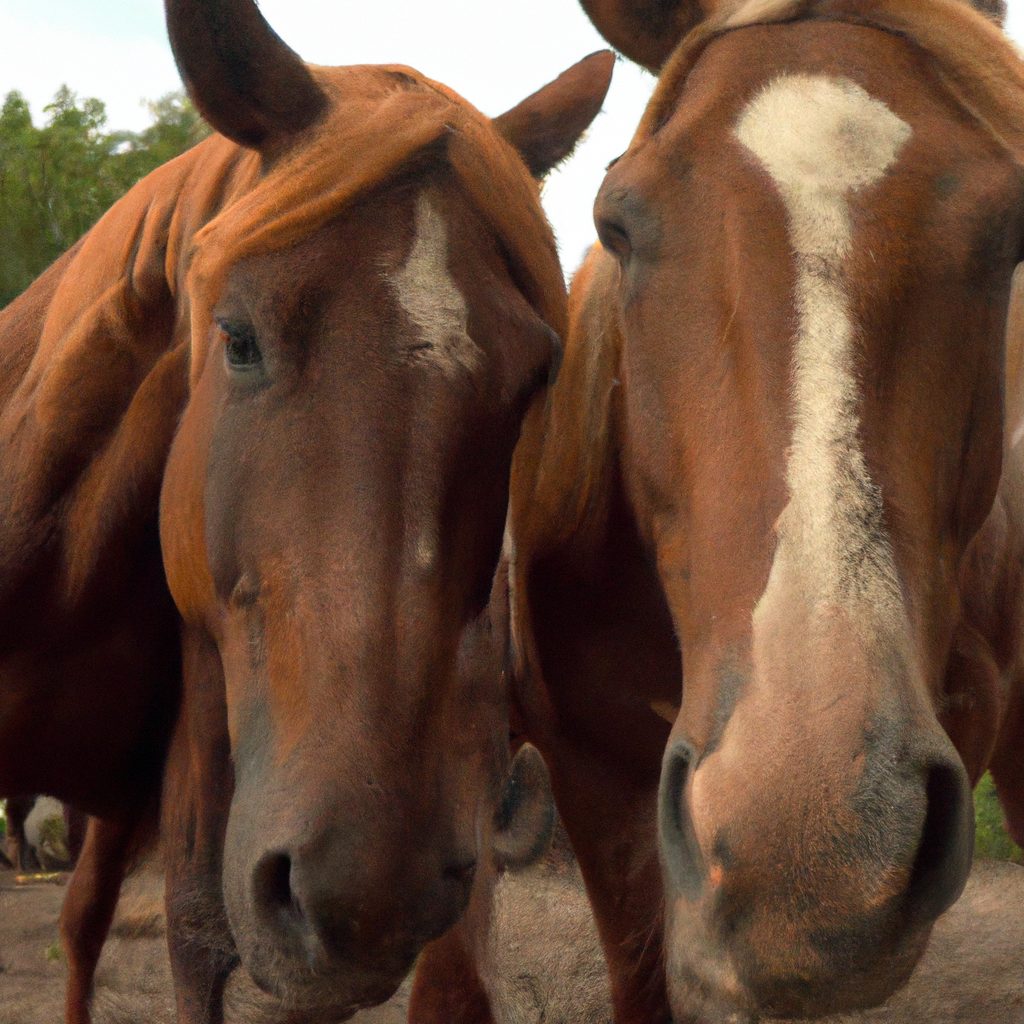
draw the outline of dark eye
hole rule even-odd
[[[630,255],[632,248],[631,241],[624,225],[619,220],[609,217],[594,218],[599,239],[604,248],[620,259],[625,259]]]
[[[229,366],[235,369],[251,369],[262,364],[262,355],[257,342],[255,329],[249,322],[219,319],[218,324],[224,336],[226,358]]]

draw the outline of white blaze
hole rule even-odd
[[[853,81],[795,73],[774,80],[750,101],[737,121],[736,136],[771,175],[785,202],[797,273],[795,302],[798,324],[793,360],[794,430],[785,472],[790,499],[778,523],[778,546],[768,587],[758,607],[766,604],[774,587],[798,585],[816,606],[840,604],[868,608],[888,619],[900,602],[898,578],[884,521],[881,494],[868,473],[858,436],[859,389],[853,367],[853,345],[856,329],[844,283],[844,260],[851,251],[852,231],[847,196],[880,180],[912,133],[908,125]]]
[[[444,220],[424,193],[417,198],[414,243],[404,266],[388,278],[402,307],[418,329],[418,338],[407,354],[411,360],[437,365],[448,377],[454,377],[461,371],[473,373],[483,361],[483,352],[468,335],[466,301],[449,273],[447,263],[448,251],[447,232]]]

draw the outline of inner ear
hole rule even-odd
[[[609,51],[599,51],[585,58],[564,72],[556,79],[492,121],[497,130],[520,154],[534,177],[541,178],[568,156],[600,110],[610,84],[615,56]]]

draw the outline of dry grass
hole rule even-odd
[[[548,862],[504,878],[498,883],[496,910],[489,943],[487,978],[498,1024],[606,1024],[611,1020],[608,983],[592,920],[575,864],[553,856]],[[976,866],[963,898],[937,924],[929,950],[907,988],[882,1008],[829,1019],[827,1024],[1023,1024],[1024,1015],[1024,866],[986,861]],[[130,878],[97,973],[93,1024],[175,1024],[174,1005],[160,900],[162,881],[158,871],[144,870]],[[61,1019],[66,964],[46,960],[45,951],[56,939],[56,920],[64,890],[51,884],[14,889],[12,872],[0,873],[0,1024],[52,1024]],[[327,1019],[299,1021],[254,987],[242,972],[236,972],[228,988],[226,1024],[334,1024]],[[409,980],[388,1004],[355,1016],[352,1024],[402,1024],[407,1018]],[[13,883],[2,885],[4,873]]]

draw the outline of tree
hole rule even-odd
[[[49,116],[43,128],[34,127],[26,99],[16,91],[8,93],[0,110],[0,309],[7,304],[96,222],[108,207],[153,169],[199,142],[210,132],[183,93],[172,93],[148,105],[153,121],[143,132],[105,131],[106,113],[103,102],[89,97],[81,101],[64,85],[43,112]]]

